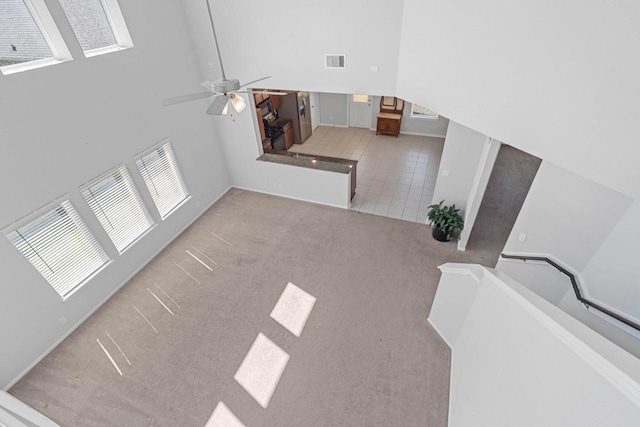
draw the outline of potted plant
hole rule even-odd
[[[437,240],[444,242],[452,240],[453,238],[458,239],[463,228],[463,218],[460,216],[459,211],[454,204],[450,206],[443,206],[444,200],[439,203],[429,206],[428,219],[433,228],[432,236]]]

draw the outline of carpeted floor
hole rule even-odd
[[[445,426],[447,422],[450,350],[426,322],[439,278],[438,265],[445,262],[474,262],[488,255],[480,252],[457,252],[454,243],[439,243],[431,238],[429,228],[422,224],[322,206],[235,189],[231,190],[9,391],[62,426],[204,426],[220,400],[247,426]],[[262,407],[233,378],[259,333],[263,334],[289,355],[289,360],[266,410]],[[268,316],[289,281],[317,299],[300,338],[296,337]],[[110,353],[123,375],[119,375],[100,345]],[[114,341],[130,361],[129,365]]]

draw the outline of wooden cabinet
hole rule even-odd
[[[270,97],[272,101],[272,103],[273,109],[277,109],[280,108],[282,102],[281,97],[280,95],[271,95]]]
[[[283,128],[286,147],[287,150],[293,145],[294,141],[294,136],[292,122],[288,122]]]
[[[402,118],[401,114],[385,113],[380,113],[377,118],[376,134],[386,134],[393,135],[397,137],[400,131],[401,118]]]
[[[263,141],[266,139],[266,135],[265,131],[264,122],[262,118],[262,116],[260,108],[256,108],[256,116],[259,128],[261,141]]]
[[[260,93],[254,93],[254,100],[256,105],[260,104],[265,98],[264,99],[264,94]]]

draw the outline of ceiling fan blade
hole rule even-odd
[[[242,84],[241,85],[240,87],[244,87],[257,82],[271,78],[271,76],[266,76],[268,77],[265,77],[255,80]]]
[[[199,92],[196,93],[185,95],[170,98],[162,100],[162,106],[166,106],[186,102],[200,99],[207,98],[214,94],[211,92]]]
[[[206,111],[206,114],[211,115],[222,115],[222,114],[229,99],[229,95],[216,95]]]

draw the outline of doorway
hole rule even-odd
[[[354,94],[350,96],[349,109],[349,127],[370,129],[371,125],[372,109],[372,101],[369,95]]]
[[[476,250],[484,254],[493,254],[483,256],[481,263],[488,266],[495,266],[509,236],[540,165],[541,159],[510,146],[503,144],[500,148],[483,197],[466,249],[470,251]]]

